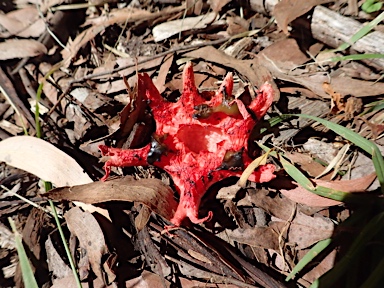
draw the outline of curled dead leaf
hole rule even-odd
[[[175,212],[178,204],[174,198],[174,194],[171,188],[166,185],[159,179],[146,179],[134,180],[134,178],[128,176],[123,178],[101,182],[101,181],[83,185],[68,187],[56,188],[45,194],[42,196],[54,200],[58,200],[79,201],[92,204],[110,201],[127,201],[132,202],[136,201],[148,206],[151,210],[168,219],[171,219]]]

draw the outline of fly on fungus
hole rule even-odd
[[[172,177],[174,184],[180,195],[180,201],[176,212],[171,220],[173,225],[180,226],[182,221],[187,217],[194,223],[201,223],[208,220],[213,216],[211,210],[205,218],[198,218],[198,211],[201,199],[211,185],[229,176],[240,176],[243,169],[249,165],[252,160],[248,155],[248,138],[255,123],[265,115],[273,100],[273,88],[268,82],[262,85],[257,96],[248,107],[239,99],[231,99],[233,84],[233,78],[232,73],[228,73],[215,95],[208,101],[201,97],[195,85],[192,63],[187,63],[183,72],[183,91],[179,100],[175,103],[169,102],[162,97],[148,75],[144,73],[138,75],[138,88],[148,101],[156,124],[156,130],[152,137],[152,142],[140,149],[122,149],[99,145],[102,155],[109,158],[104,165],[105,175],[101,180],[105,181],[109,176],[112,166],[143,166],[151,164],[164,170]],[[251,182],[267,182],[274,178],[275,165],[267,164],[259,167],[249,178]]]

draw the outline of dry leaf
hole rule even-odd
[[[77,36],[73,41],[69,39],[66,46],[66,49],[63,49],[61,52],[63,59],[63,67],[68,67],[71,63],[72,59],[75,58],[79,50],[86,44],[95,37],[107,27],[101,26],[93,26],[84,31]]]
[[[50,288],[60,288],[77,287],[77,283],[72,272],[72,274],[60,279],[57,279],[54,283]],[[99,278],[95,279],[89,283],[81,282],[82,288],[113,288],[116,286],[113,284],[106,286],[103,280]]]
[[[314,177],[318,175],[324,171],[324,166],[314,160],[311,156],[304,154],[296,152],[288,153],[286,151],[285,155],[286,157],[296,164],[298,164],[303,171],[307,172],[310,176]],[[330,175],[324,175],[325,179],[323,178],[321,179],[325,180],[329,180]]]
[[[164,283],[165,283],[165,287],[169,287],[171,286],[169,282],[162,277],[158,275],[144,270],[140,276],[129,280],[125,282],[125,287],[138,288],[159,287],[163,287]]]
[[[43,140],[29,136],[16,136],[4,140],[0,142],[0,161],[6,162],[7,164],[26,171],[37,176],[42,179],[50,182],[57,186],[79,185],[92,182],[92,179],[86,174],[81,166],[71,157],[51,144]]]
[[[131,177],[125,177],[119,179],[111,180],[104,182],[96,182],[88,184],[70,187],[56,188],[45,194],[43,196],[53,200],[59,200],[80,201],[86,203],[97,203],[111,201],[128,201],[132,202],[137,201],[147,206],[153,211],[161,215],[167,219],[171,219],[179,204],[175,201],[173,191],[159,179],[145,179],[135,180]]]
[[[281,69],[289,70],[294,68],[306,62],[310,59],[307,55],[302,52],[296,40],[292,38],[289,38],[278,41],[267,47],[258,54],[263,55],[269,59],[273,59],[274,63]]]
[[[307,273],[302,278],[312,283],[321,276],[328,271],[334,266],[336,260],[337,252],[338,251],[334,250],[326,256],[323,260]],[[300,259],[310,251],[308,250],[302,250],[304,251],[299,251],[299,259]]]
[[[332,236],[334,231],[334,225],[331,219],[322,216],[318,214],[311,216],[306,215],[302,212],[298,212],[293,220],[291,225],[289,225],[288,240],[290,242],[297,243],[297,249],[304,249],[311,246],[317,242],[324,239],[328,238]],[[285,221],[282,223],[286,223]]]
[[[324,90],[322,86],[324,82],[330,82],[333,88],[343,96],[350,95],[357,97],[361,97],[382,95],[384,90],[384,83],[380,82],[375,82],[363,80],[360,80],[345,76],[343,73],[334,77],[321,72],[308,74],[306,71],[302,71],[302,75],[299,75],[299,71],[295,70],[297,75],[290,75],[289,72],[278,66],[279,63],[263,54],[260,54],[256,61],[268,69],[272,75],[276,78],[286,81],[299,84],[309,89],[318,95],[329,100],[330,97]]]
[[[268,224],[268,227],[256,227],[243,229],[239,228],[234,230],[228,230],[226,231],[231,240],[232,240],[252,246],[257,247],[261,247],[265,249],[272,249],[278,252],[280,248],[279,239],[279,235],[283,232],[283,237],[287,242],[296,244],[297,249],[303,249],[308,247],[321,240],[331,237],[333,233],[334,225],[330,219],[319,216],[311,217],[299,212],[291,223],[272,217],[273,221]]]
[[[342,204],[342,202],[326,198],[312,193],[300,186],[297,186],[296,188],[289,190],[281,189],[280,192],[292,201],[310,206],[321,207],[326,207],[331,206],[338,205]],[[323,186],[329,188],[346,192],[366,192],[366,190],[376,178],[376,174],[373,173],[359,179],[349,180],[326,181],[318,179],[312,180],[318,185]]]
[[[41,43],[35,40],[17,39],[11,39],[0,43],[0,60],[5,60],[17,58],[32,57],[47,53],[47,48]]]
[[[120,118],[120,123],[119,128],[122,137],[127,137],[132,130],[133,125],[137,122],[139,118],[144,112],[146,106],[143,100],[144,95],[138,93],[138,87],[137,80],[134,87],[130,87],[126,79],[124,77],[123,82],[124,82],[127,94],[128,103],[119,114]]]
[[[127,7],[122,9],[113,9],[107,14],[103,14],[96,18],[89,18],[85,21],[84,26],[92,25],[96,26],[100,25],[104,25],[106,27],[115,24],[122,24],[128,21],[127,23],[131,23],[140,20],[146,20],[158,16],[157,13],[152,13],[145,10],[131,7]]]
[[[295,208],[295,204],[287,198],[283,197],[279,197],[278,195],[274,197],[269,196],[269,191],[265,190],[261,190],[257,191],[253,190],[249,190],[246,197],[249,201],[257,207],[262,208],[266,212],[271,215],[283,220],[288,220],[291,216]]]
[[[209,0],[208,3],[213,11],[216,13],[220,12],[223,7],[230,2],[232,1],[230,0]]]
[[[366,119],[362,117],[359,117],[359,119],[363,120],[367,125],[371,131],[372,133],[373,139],[377,139],[380,135],[380,134],[384,132],[384,124],[382,124],[374,123],[373,121],[369,121]]]
[[[55,186],[79,185],[93,182],[91,178],[86,174],[81,166],[71,157],[51,144],[38,138],[29,136],[16,136],[0,141],[0,160],[10,165],[28,172],[35,175],[44,180],[50,182]],[[90,212],[98,212],[109,219],[108,213],[103,209],[89,205],[85,205],[82,203],[74,203],[78,206]]]
[[[206,287],[211,287],[207,285],[206,281],[191,280],[189,279],[180,277],[179,279],[180,281],[181,287],[186,288]],[[214,283],[216,284],[211,284],[216,288],[236,288],[240,287],[237,285],[225,283],[223,284]]]
[[[331,96],[331,112],[335,114],[339,114],[343,112],[345,113],[344,116],[344,120],[348,120],[352,119],[355,115],[361,112],[363,105],[362,100],[353,96],[346,99],[339,93],[337,93],[329,83],[325,82],[324,84],[323,82],[323,88],[325,92]]]
[[[45,30],[45,26],[44,19],[40,17],[38,12],[35,6],[28,6],[24,8],[12,11],[6,14],[0,14],[0,27],[2,27],[2,31],[0,31],[0,37],[5,38],[15,35],[16,36],[27,38],[28,37],[37,37],[41,35]]]
[[[228,237],[233,241],[249,245],[255,247],[261,247],[267,249],[272,249],[278,252],[279,246],[278,234],[284,226],[285,224],[281,222],[271,222],[268,227],[257,227],[249,228],[245,229],[239,228],[232,230],[227,229],[226,232]]]
[[[69,210],[65,215],[66,222],[69,230],[74,235],[78,238],[79,242],[79,246],[86,251],[86,254],[93,271],[99,279],[103,279],[102,262],[102,257],[109,253],[105,241],[104,234],[94,216],[88,212],[83,212],[78,206]]]
[[[74,274],[72,271],[69,267],[64,261],[61,257],[59,253],[54,246],[52,242],[51,236],[49,236],[45,243],[45,251],[47,255],[47,261],[49,272],[53,275],[54,279],[60,279]]]
[[[140,210],[139,213],[135,219],[135,227],[138,232],[140,232],[147,224],[149,220],[151,215],[151,211],[147,206],[143,206]]]
[[[168,73],[171,66],[173,62],[173,55],[170,55],[163,63],[160,68],[158,72],[158,76],[157,77],[153,82],[155,85],[160,94],[164,92],[166,87],[165,84]]]
[[[242,18],[239,16],[235,16],[233,17],[227,17],[227,21],[228,25],[227,30],[228,34],[232,36],[233,35],[239,34],[245,32],[249,30],[249,22],[243,18]]]
[[[334,159],[338,152],[338,149],[331,143],[324,142],[314,138],[309,138],[306,143],[303,144],[303,148],[314,158],[318,158],[324,161],[328,164],[329,163]]]
[[[275,16],[278,26],[282,29],[285,34],[289,34],[288,29],[288,24],[297,18],[303,15],[313,8],[314,6],[326,3],[331,2],[330,0],[309,0],[305,1],[295,0],[282,0],[275,5],[272,15]]]
[[[237,193],[243,187],[240,187],[237,183],[231,186],[223,187],[219,190],[217,195],[216,198],[219,199],[232,200],[236,197]]]
[[[205,27],[213,22],[217,19],[217,13],[212,12],[207,14],[199,16],[194,17],[190,17],[161,23],[153,28],[152,32],[155,42],[159,42],[168,38],[181,32],[190,30],[195,29],[201,29]]]

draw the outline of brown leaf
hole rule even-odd
[[[21,9],[14,10],[6,14],[0,14],[0,26],[2,27],[2,31],[0,31],[0,37],[5,38],[15,35],[21,37],[27,38],[28,37],[37,37],[41,35],[45,30],[45,26],[44,19],[39,17],[39,13],[35,6],[28,6]]]
[[[168,73],[173,61],[173,55],[170,55],[163,63],[160,68],[158,72],[158,76],[157,77],[153,82],[158,90],[160,94],[164,92],[165,88],[165,84]]]
[[[73,275],[73,273],[70,274],[72,275],[69,275],[63,278],[52,281],[54,282],[52,286],[49,288],[60,288],[77,287],[77,283]],[[82,282],[81,284],[83,288],[106,288],[104,287],[111,288],[116,286],[113,284],[106,286],[103,280],[99,278],[96,278],[88,284],[89,283]]]
[[[243,229],[239,228],[234,230],[227,230],[226,232],[230,239],[234,241],[256,247],[261,247],[267,249],[272,249],[279,252],[280,246],[284,244],[279,242],[279,235],[283,232],[283,239],[290,243],[295,243],[298,249],[303,249],[308,247],[321,240],[331,237],[333,233],[333,224],[330,219],[319,216],[311,217],[299,212],[291,223],[284,221],[273,221],[268,224],[268,227],[255,227]]]
[[[143,114],[146,105],[143,99],[143,94],[139,93],[137,81],[134,88],[130,88],[124,77],[124,82],[126,86],[127,93],[128,93],[127,97],[129,100],[128,104],[126,105],[120,113],[120,123],[119,128],[116,132],[119,139],[126,139],[132,130],[134,125],[137,121],[139,117]],[[119,143],[119,147],[120,145],[123,143]]]
[[[239,16],[236,16],[232,17],[227,17],[227,25],[228,23],[227,31],[230,36],[238,34],[245,32],[249,30],[249,22],[243,18]]]
[[[79,241],[79,245],[82,249],[86,250],[86,254],[93,271],[99,279],[103,279],[102,264],[102,257],[109,253],[105,241],[104,235],[98,223],[92,214],[88,212],[83,212],[78,206],[69,210],[65,215],[65,217],[68,228],[71,232],[71,233],[77,237]]]
[[[233,241],[235,241],[255,247],[261,247],[267,249],[272,249],[278,251],[279,249],[279,245],[278,234],[285,224],[281,222],[272,222],[269,227],[256,227],[244,229],[240,228],[233,230],[226,229],[226,232],[229,238]]]
[[[135,219],[135,227],[138,232],[140,232],[147,224],[149,220],[151,215],[151,211],[147,206],[143,206],[140,210],[139,213]]]
[[[325,207],[337,205],[342,204],[342,202],[326,198],[312,193],[300,186],[297,186],[296,188],[289,190],[281,189],[280,192],[285,196],[291,200],[298,203],[305,204],[309,206],[321,207]],[[358,179],[348,180],[326,181],[318,179],[312,180],[318,185],[323,186],[329,188],[346,192],[364,192],[369,187],[376,177],[375,172],[364,177]]]
[[[339,114],[344,111],[344,118],[345,120],[349,120],[353,118],[353,116],[361,112],[363,105],[362,100],[353,96],[346,99],[339,93],[337,93],[329,83],[325,82],[324,84],[323,82],[323,90],[331,96],[331,112],[335,114]]]
[[[278,25],[283,31],[285,34],[289,34],[288,29],[288,24],[297,18],[303,15],[313,8],[314,6],[326,3],[331,2],[330,0],[310,0],[306,1],[292,0],[282,0],[276,4],[272,13],[275,18]]]
[[[324,166],[319,163],[315,161],[314,161],[312,157],[308,155],[296,152],[288,153],[290,152],[284,154],[293,162],[299,165],[301,169],[309,174],[310,176],[315,177],[321,174],[324,170]],[[329,177],[332,175],[328,175],[328,174],[323,177]],[[323,179],[324,180],[329,180],[327,178]]]
[[[334,224],[330,219],[317,214],[313,216],[309,216],[302,213],[303,212],[298,212],[289,227],[288,237],[288,241],[292,243],[296,243],[298,249],[303,249],[311,246],[321,240],[331,237],[333,233],[334,228]]]
[[[289,70],[294,68],[306,62],[310,59],[307,55],[303,53],[296,41],[294,38],[289,38],[278,41],[267,47],[258,54],[263,56],[269,59],[273,59],[274,62],[279,68]]]
[[[257,61],[262,65],[267,68],[274,77],[279,79],[299,84],[309,89],[318,95],[329,100],[330,97],[324,90],[322,86],[324,82],[330,82],[334,90],[341,94],[342,96],[351,95],[357,97],[361,97],[382,95],[384,88],[384,83],[356,79],[346,76],[342,73],[337,76],[330,76],[320,72],[308,74],[303,71],[304,74],[300,75],[289,75],[288,71],[285,70],[278,66],[278,62],[275,63],[275,59],[271,59],[265,55],[261,54],[255,61]]]
[[[373,121],[369,121],[362,117],[359,117],[359,119],[363,120],[367,125],[371,131],[374,139],[376,139],[378,138],[380,134],[384,132],[384,125],[382,124],[374,123]]]
[[[216,198],[219,199],[232,200],[236,197],[237,193],[243,187],[240,187],[237,183],[231,186],[223,187],[219,190],[217,195]]]
[[[261,190],[257,191],[253,190],[249,190],[247,194],[247,199],[253,204],[258,207],[262,208],[267,213],[276,217],[280,219],[287,220],[290,218],[295,208],[295,204],[288,199],[279,197],[280,196],[272,197],[268,196],[269,191],[265,190]]]
[[[337,250],[334,250],[326,256],[323,260],[307,273],[302,278],[312,283],[321,276],[328,271],[334,266],[337,254]],[[308,250],[304,251],[299,251],[299,259],[300,259],[304,256],[310,251]]]
[[[59,253],[56,249],[52,241],[52,240],[51,236],[49,236],[45,243],[45,250],[47,257],[47,261],[49,272],[53,275],[54,279],[60,279],[69,276],[73,276],[73,272],[61,257]]]
[[[171,219],[178,205],[174,198],[174,194],[172,190],[159,179],[145,179],[135,180],[131,177],[126,177],[118,179],[103,182],[96,182],[88,184],[70,187],[56,188],[45,194],[43,196],[53,200],[59,200],[80,201],[86,203],[99,203],[109,201],[128,201],[132,202],[137,201],[149,207],[149,208],[167,219]]]
[[[17,39],[10,39],[12,40],[7,40],[1,43],[0,44],[0,60],[5,60],[17,58],[32,57],[47,53],[47,48],[41,43],[35,40]]]
[[[144,270],[140,276],[129,280],[125,282],[125,287],[139,288],[158,287],[163,287],[164,283],[167,285],[164,287],[170,287],[170,283],[166,280],[160,276],[154,273],[149,272]]]
[[[230,0],[209,0],[208,3],[213,11],[217,13],[220,12],[223,7],[230,2],[232,1]]]

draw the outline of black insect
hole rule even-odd
[[[151,146],[150,150],[147,156],[147,162],[150,164],[152,164],[157,161],[160,161],[161,155],[167,150],[165,145],[163,144],[158,140],[154,137],[152,137]]]
[[[222,163],[218,169],[216,170],[237,170],[244,169],[243,156],[242,158],[243,150],[242,148],[240,151],[228,151],[225,155]]]

